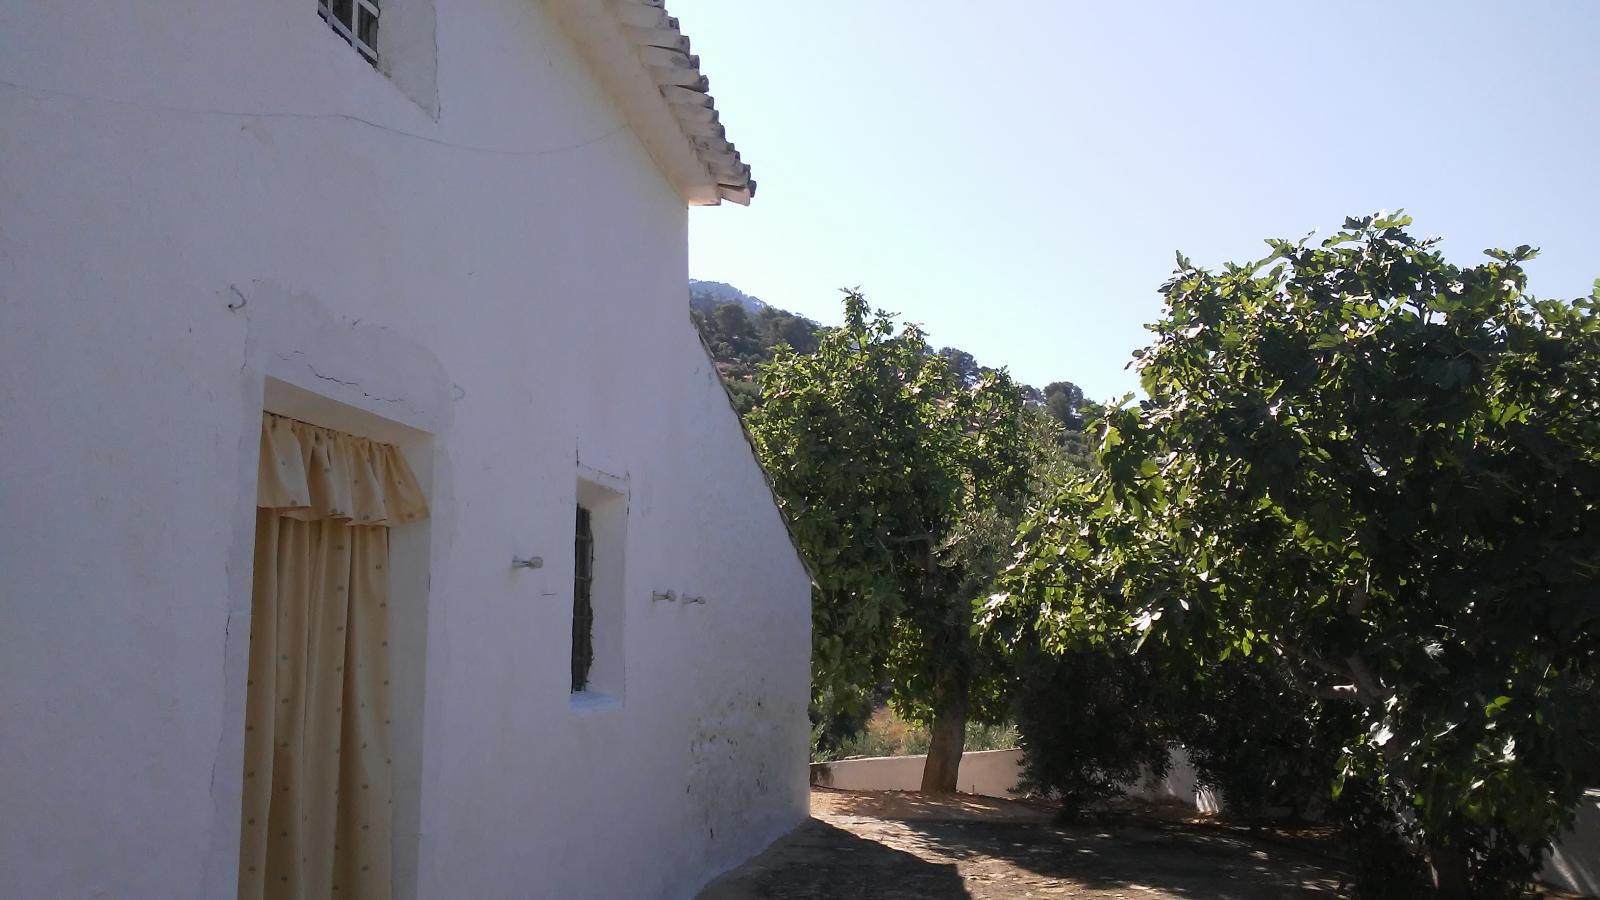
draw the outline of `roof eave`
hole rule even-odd
[[[720,122],[706,77],[699,71],[699,59],[689,52],[689,40],[679,29],[677,20],[666,14],[662,0],[547,0],[552,13],[571,38],[605,90],[621,108],[631,127],[669,182],[688,205],[716,205],[725,200],[747,205],[755,193],[755,183]]]

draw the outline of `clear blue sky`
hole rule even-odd
[[[839,320],[839,287],[860,285],[874,303],[926,324],[936,345],[955,345],[1036,385],[1067,378],[1101,400],[1136,387],[1124,364],[1159,311],[1158,288],[1180,249],[1206,266],[1262,256],[1264,237],[1334,232],[1345,215],[1404,207],[1421,233],[1443,235],[1447,257],[1470,265],[1485,247],[1534,244],[1544,252],[1529,268],[1533,291],[1541,296],[1582,297],[1600,274],[1600,1],[1268,3],[889,2],[885,0],[669,0],[709,75],[723,120],[760,184],[753,207],[721,206],[690,213],[691,276],[721,281],[828,324]]]

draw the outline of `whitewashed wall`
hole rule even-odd
[[[315,0],[221,0],[169,9],[157,3],[0,3],[0,581],[0,896],[224,897],[234,891],[257,429],[263,404],[404,442],[430,488],[433,514],[425,529],[396,537],[396,577],[416,584],[408,689],[421,717],[396,725],[421,761],[397,794],[403,893],[429,897],[683,897],[804,818],[809,621],[807,581],[686,314],[686,211],[535,0],[484,0],[438,5],[436,117],[353,54],[315,14]],[[572,510],[580,465],[628,496],[621,702],[575,711],[569,693]],[[651,604],[652,589],[705,595],[706,605]],[[512,572],[516,554],[544,556],[543,570]]]

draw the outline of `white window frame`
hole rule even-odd
[[[381,26],[381,10],[375,0],[352,0],[352,24],[346,25],[332,11],[332,0],[318,0],[318,13],[333,29],[336,33],[357,50],[366,61],[376,67],[378,63],[378,53],[377,48],[366,43],[360,36],[356,27],[360,20],[363,10]]]

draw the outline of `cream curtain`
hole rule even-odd
[[[245,898],[389,898],[391,891],[388,527],[426,517],[426,503],[414,476],[395,447],[267,413],[262,426],[247,698],[239,896]]]

